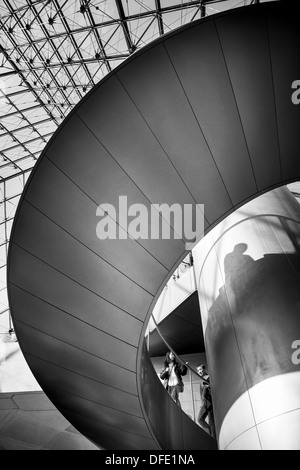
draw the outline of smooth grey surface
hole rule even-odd
[[[296,18],[283,8],[280,2],[269,3],[242,8],[192,23],[161,38],[132,56],[94,88],[72,112],[48,144],[30,177],[17,212],[11,237],[8,267],[8,285],[11,311],[22,350],[36,378],[53,402],[83,434],[106,449],[149,449],[160,448],[141,396],[141,352],[144,330],[154,302],[168,277],[187,253],[182,240],[141,240],[137,242],[120,240],[102,243],[96,239],[96,206],[102,203],[116,204],[119,195],[127,195],[129,203],[204,204],[207,230],[236,208],[261,192],[297,179],[300,175],[298,130],[300,117],[299,109],[291,103],[291,83],[299,77],[299,30]],[[177,417],[169,448],[187,448],[188,444],[182,437],[183,418]],[[143,420],[149,432],[148,436],[134,433],[124,418],[124,412]],[[106,424],[107,410],[102,407],[112,408],[113,426]]]
[[[116,161],[104,148],[87,127],[75,114],[70,121],[66,121],[63,134],[58,133],[50,148],[47,149],[47,158],[53,162],[64,174],[67,174],[71,181],[95,202],[97,206],[108,201],[115,206],[118,206],[120,195],[127,195],[129,205],[137,203],[144,204],[149,210],[150,206],[150,202],[136,184]],[[177,252],[182,246],[181,240],[164,240],[159,246],[154,240],[148,239],[143,239],[136,242],[141,245],[168,269],[170,269],[169,260],[175,256]],[[43,186],[39,180],[35,184],[41,186],[41,191],[43,191]],[[73,139],[74,135],[80,135],[79,141]],[[86,152],[86,147],[90,147],[90,152]],[[64,156],[63,160],[60,157],[62,152]],[[91,233],[96,233],[93,229]],[[102,247],[102,252],[105,251]]]
[[[88,377],[90,372],[95,372],[96,368],[93,363],[89,365],[89,369],[82,372],[79,367],[75,372],[60,365],[56,365],[45,353],[42,359],[36,357],[29,352],[31,368],[38,380],[43,382],[48,392],[49,397],[54,397],[50,399],[55,402],[55,397],[61,394],[69,393],[70,399],[69,406],[74,413],[77,413],[72,408],[72,396],[78,396],[95,403],[99,403],[103,405],[121,411],[120,416],[124,411],[124,403],[126,403],[126,413],[139,417],[143,417],[140,409],[138,396],[130,392],[121,389],[122,383],[118,389],[117,384],[114,386],[106,379],[105,375]],[[101,361],[98,361],[98,367],[101,373]],[[116,369],[112,367],[111,374],[116,373]],[[118,377],[120,381],[121,373]]]
[[[92,102],[86,101],[78,108],[77,113],[80,117],[114,157],[130,177],[142,191],[151,203],[163,203],[171,204],[175,201],[182,204],[195,202],[165,153],[141,114],[116,76],[112,75],[110,79],[104,82],[102,86],[97,88],[94,98]],[[99,115],[99,107],[101,103],[101,115]]]
[[[140,333],[142,326],[142,322],[138,319],[121,309],[70,279],[36,258],[32,258],[29,254],[23,251],[19,248],[16,248],[16,255],[23,260],[22,266],[19,270],[19,275],[23,277],[24,281],[22,287],[24,291],[42,300],[60,310],[102,330],[114,336],[119,337],[122,335],[123,340],[128,343],[132,341],[133,345],[138,345],[138,340],[135,336],[135,333]],[[12,279],[11,288],[13,292],[16,287],[15,283],[19,284],[19,276],[16,274]],[[26,267],[30,261],[31,273],[30,277],[25,275]],[[17,301],[17,292],[13,293],[12,302]],[[20,314],[20,320],[27,313],[23,310]],[[38,310],[35,315],[44,315]],[[45,277],[48,279],[47,283],[42,282]]]
[[[266,20],[263,15],[258,19],[254,11],[245,11],[238,22],[228,18],[220,19],[217,23],[217,29],[226,63],[230,80],[233,88],[237,106],[255,174],[258,189],[263,189],[267,186],[277,183],[281,176],[280,171],[279,150],[276,120],[276,108],[274,100],[274,92],[272,84],[272,71],[269,51],[268,32],[265,27]],[[237,34],[240,40],[234,39]],[[259,49],[260,53],[256,54]]]
[[[229,78],[226,64],[214,21],[203,23],[201,28],[193,27],[185,33],[184,42],[180,36],[173,36],[165,42],[165,46],[177,72],[180,81],[185,90],[186,95],[192,107],[228,191],[232,204],[236,204],[245,198],[255,194],[257,190],[251,162],[234,96],[232,85]]]
[[[166,50],[162,44],[151,50],[138,61],[133,61],[119,71],[117,75],[142,114],[170,160],[196,201],[202,201],[205,206],[205,215],[210,219],[215,219],[230,208],[230,201],[224,185],[211,156],[210,151],[189,103]],[[210,199],[209,194],[209,188],[212,184],[215,188],[215,199]],[[160,70],[159,74],[150,73],[156,68]],[[147,81],[147,88],[138,85]],[[146,79],[151,74],[151,81]]]
[[[295,44],[299,41],[299,29],[296,18],[292,18],[290,13],[286,12],[283,16],[291,16],[287,21],[282,21],[279,15],[269,15],[267,19],[270,43],[270,52],[272,64],[275,102],[277,115],[279,142],[281,155],[282,175],[283,180],[298,177],[300,170],[300,161],[299,156],[300,148],[300,144],[298,136],[299,128],[299,107],[292,104],[291,98],[292,84],[300,75],[300,59],[294,55]]]
[[[135,282],[131,281],[126,274],[121,272],[98,256],[60,227],[54,224],[50,220],[28,204],[24,202],[24,210],[19,219],[21,240],[17,235],[15,241],[21,251],[24,247],[24,257],[30,258],[35,257],[72,279],[76,282],[138,318],[142,315],[141,310],[144,304],[152,300],[151,294]],[[24,230],[25,224],[30,224],[31,230]],[[126,296],[129,290],[132,294],[127,300]],[[24,265],[25,270],[29,269]]]
[[[96,233],[96,227],[100,218],[96,216],[97,205],[55,166],[46,158],[41,163],[37,172],[41,176],[37,176],[38,187],[33,184],[28,192],[26,200],[34,205],[39,211],[65,230],[99,257],[100,261],[105,260],[119,270],[127,273],[128,277],[138,284],[142,279],[144,284],[142,287],[153,294],[157,289],[157,278],[163,266],[158,263],[156,258],[148,252],[136,241],[129,237],[120,244],[118,241],[110,240],[100,241]],[[143,267],[147,269],[148,277],[142,276]],[[56,192],[51,191],[52,187],[57,188]],[[164,274],[168,273],[167,267]],[[90,224],[94,219],[94,225]],[[113,243],[113,250],[110,249]],[[129,205],[133,202],[129,200]],[[38,202],[34,203],[36,198]]]

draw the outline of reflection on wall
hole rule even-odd
[[[264,195],[243,207],[212,231],[193,251],[194,256],[207,357],[211,375],[216,422],[220,448],[231,446],[246,448],[268,448],[271,444],[279,449],[283,445],[281,436],[285,429],[296,429],[298,433],[285,439],[289,448],[300,448],[300,419],[290,411],[300,407],[300,368],[291,361],[293,340],[300,339],[300,244],[300,206],[285,187]],[[272,442],[263,430],[266,425],[266,419],[274,419],[279,415],[290,423],[283,428],[273,423]],[[272,395],[282,400],[284,389],[285,418],[278,407],[277,400],[270,400],[270,383],[276,383]],[[262,402],[268,410],[267,418],[256,411],[262,408]]]

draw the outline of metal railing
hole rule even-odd
[[[155,318],[152,315],[151,319],[162,341],[166,347],[166,350],[173,352],[176,357],[181,364],[186,366],[188,371],[185,377],[183,377],[184,387],[184,391],[179,394],[180,406],[183,412],[186,414],[208,434],[215,439],[215,435],[210,433],[203,427],[202,427],[198,421],[198,414],[201,406],[200,387],[200,382],[207,383],[191,366],[189,363],[184,361],[169,344],[160,331],[159,326],[156,322]],[[146,338],[146,343],[149,355],[151,360],[151,345],[148,334]],[[156,367],[156,371],[159,378],[159,373],[163,368],[163,364],[162,362],[160,369]],[[163,388],[163,380],[160,379]]]

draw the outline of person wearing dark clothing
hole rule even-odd
[[[164,385],[166,389],[174,401],[181,407],[179,397],[179,393],[183,392],[184,385],[181,377],[187,374],[187,368],[184,364],[180,364],[176,359],[175,354],[171,351],[167,351],[166,358],[164,364],[163,370],[160,374],[160,378],[164,381]]]
[[[202,364],[197,366],[197,371],[199,375],[202,379],[200,382],[200,408],[197,419],[200,426],[212,436],[215,437],[215,429],[213,413],[211,392],[210,387],[210,380],[209,375],[206,371],[206,366]],[[206,422],[206,418],[208,418],[208,423]]]

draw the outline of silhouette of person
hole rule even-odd
[[[243,274],[254,264],[254,260],[248,255],[244,254],[248,247],[247,243],[238,243],[234,248],[232,252],[227,254],[224,259],[225,284],[230,284],[234,291],[237,286],[238,281]]]

